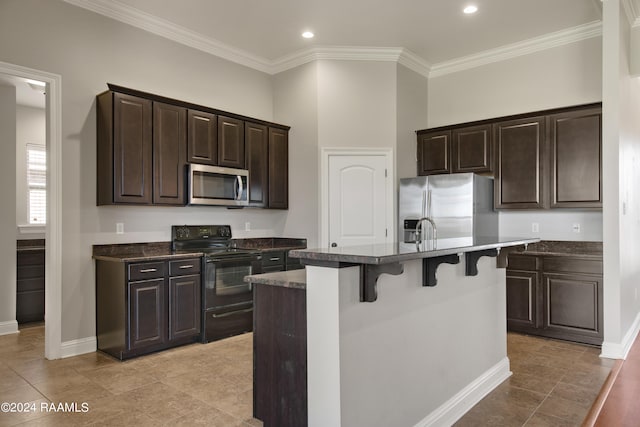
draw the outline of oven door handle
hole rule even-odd
[[[235,311],[225,313],[221,314],[212,314],[212,318],[222,318],[238,314],[246,313],[254,311],[253,310],[253,308],[249,308],[247,309],[246,309]]]
[[[256,261],[260,259],[255,256],[239,256],[237,257],[214,257],[206,258],[206,262],[207,264],[211,263],[222,262],[230,262],[247,261],[251,262]]]

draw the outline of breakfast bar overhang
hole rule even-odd
[[[417,249],[415,245],[396,244],[343,247],[292,251],[291,256],[300,258],[306,268],[308,426],[405,426],[450,425],[511,374],[506,351],[506,294],[505,281],[506,253],[540,239],[489,238],[439,239],[433,247]]]

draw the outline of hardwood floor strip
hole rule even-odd
[[[611,370],[597,397],[592,406],[587,416],[583,422],[581,427],[593,427],[595,424],[616,380],[624,362],[624,360],[617,360]]]

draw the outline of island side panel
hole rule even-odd
[[[308,415],[309,427],[341,426],[340,362],[339,291],[342,282],[358,283],[359,267],[353,267],[341,269],[312,266],[306,266],[307,278],[306,293],[307,315],[307,383]]]
[[[449,425],[481,399],[488,392],[510,375],[506,349],[506,311],[505,270],[495,268],[495,259],[480,258],[478,276],[464,277],[464,262],[456,265],[443,264],[437,270],[438,285],[432,288],[421,286],[421,260],[403,262],[405,271],[401,276],[381,275],[378,281],[378,300],[372,304],[359,302],[358,268],[348,268],[307,275],[307,287],[316,291],[307,295],[308,312],[314,307],[325,312],[323,323],[332,322],[332,328],[338,327],[339,338],[313,324],[313,318],[309,318],[309,425],[349,426],[354,425],[380,426],[399,425]],[[335,348],[339,350],[339,360],[312,363],[313,341],[318,345],[321,333],[323,337],[324,357],[334,358]],[[323,415],[311,409],[324,406],[324,410],[340,411],[340,418],[315,422],[314,417]],[[335,288],[338,280],[339,302],[338,322],[331,318],[335,309]],[[322,395],[312,390],[322,380],[326,394]],[[339,366],[339,391],[335,390],[335,364]],[[318,371],[331,364],[332,370]],[[338,396],[339,402],[329,400]]]

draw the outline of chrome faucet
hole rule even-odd
[[[431,225],[433,230],[433,235],[432,239],[433,243],[433,248],[431,249],[436,249],[437,235],[437,231],[435,222],[429,217],[421,217],[417,222],[415,232],[416,236],[415,238],[417,250],[420,251],[420,243],[424,241],[422,237],[422,233],[423,229],[422,224],[424,221],[428,221]]]

